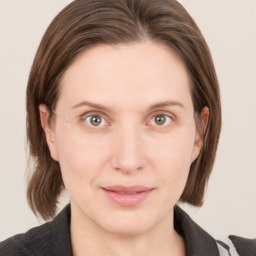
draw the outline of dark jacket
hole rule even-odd
[[[68,256],[72,256],[71,242],[70,237],[70,205],[67,205],[53,220],[38,227],[33,228],[23,234],[16,235],[0,243],[0,256]],[[219,256],[218,248],[215,240],[192,220],[180,207],[176,206],[174,213],[174,225],[177,232],[184,238],[186,246],[186,256]],[[256,239],[246,239],[233,236],[230,237],[236,248],[240,256],[256,256]]]

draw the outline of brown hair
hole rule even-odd
[[[195,112],[199,114],[206,105],[210,111],[208,125],[199,157],[192,163],[187,183],[180,200],[196,206],[202,205],[205,188],[213,166],[221,127],[221,110],[219,86],[210,52],[206,43],[198,27],[184,8],[176,0],[75,0],[58,14],[49,26],[43,37],[36,54],[29,77],[27,89],[27,135],[31,158],[34,163],[34,169],[29,178],[27,193],[29,205],[35,214],[39,213],[43,219],[47,220],[55,216],[59,196],[64,188],[59,163],[52,159],[46,143],[45,135],[40,123],[39,104],[46,104],[50,110],[54,110],[59,96],[59,81],[67,68],[82,51],[98,44],[114,44],[138,42],[148,39],[152,41],[166,44],[177,52],[184,62],[190,75],[192,86],[192,96]]]

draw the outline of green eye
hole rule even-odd
[[[91,126],[96,127],[100,127],[106,125],[106,121],[105,120],[102,116],[98,115],[90,115],[82,118],[82,121],[88,125]],[[160,115],[156,115],[151,119],[150,124],[160,126],[167,126],[173,121],[171,117],[167,115],[163,114],[158,114]]]
[[[103,127],[104,126],[104,122],[103,122],[104,118],[98,115],[91,115],[87,116],[84,118],[83,119],[84,122],[91,126],[97,126],[95,127],[99,126],[102,126],[101,124],[103,123]]]
[[[164,125],[167,121],[168,123],[167,125],[172,122],[172,118],[166,115],[162,114],[159,115],[157,115],[152,118],[153,121],[159,126],[166,126]]]

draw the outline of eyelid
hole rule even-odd
[[[156,112],[154,115],[154,116],[159,114],[160,116],[162,114],[168,116],[174,120],[176,117],[174,114],[169,112],[169,111],[162,110],[158,110],[154,112]]]
[[[104,113],[100,111],[87,111],[89,112],[85,112],[81,115],[79,116],[82,118],[89,117],[87,116],[99,115],[101,117],[108,118],[106,119],[112,120],[112,118],[111,118],[107,115]]]

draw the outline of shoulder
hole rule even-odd
[[[254,239],[250,239],[237,236],[231,235],[229,237],[230,241],[231,240],[235,247],[237,251],[240,256],[256,256],[256,238]]]
[[[177,205],[174,210],[174,225],[176,230],[183,238],[185,242],[187,253],[189,255],[193,255],[202,256],[209,255],[214,256],[225,255],[256,256],[256,239],[249,239],[237,236],[231,235],[224,241],[216,240],[189,217],[190,216],[179,207]]]
[[[10,255],[14,256],[19,255],[33,255],[33,253],[35,253],[35,248],[42,248],[41,251],[45,251],[45,247],[49,246],[49,242],[51,241],[52,223],[50,222],[31,229],[25,233],[19,234],[16,235],[7,239],[0,243],[0,255],[6,255],[6,256]],[[34,254],[34,255],[38,255],[39,254]]]
[[[40,256],[47,255],[66,256],[72,255],[71,251],[70,228],[70,205],[67,205],[52,221],[31,229],[25,233],[19,234],[7,239],[0,243],[0,255],[11,256],[33,256],[35,255]]]
[[[219,256],[219,252],[217,244],[215,239],[190,218],[190,216],[178,206],[176,205],[174,209],[174,226],[176,230],[183,238],[185,243],[187,256],[188,255],[192,255],[203,256],[208,255],[215,256]]]

